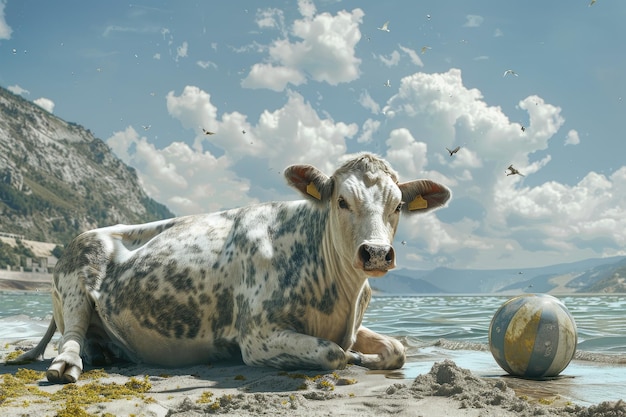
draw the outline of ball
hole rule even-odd
[[[527,378],[540,378],[557,376],[566,368],[575,354],[577,343],[577,329],[574,319],[566,307],[558,298],[545,294],[525,294],[506,301],[496,312],[491,321],[489,329],[489,346],[492,354],[499,366],[511,375]]]

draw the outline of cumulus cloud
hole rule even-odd
[[[417,142],[408,129],[401,128],[395,129],[390,133],[389,138],[386,142],[387,146],[386,159],[397,169],[400,178],[409,179],[417,178],[422,175],[427,164],[427,143]]]
[[[361,38],[359,26],[365,13],[360,9],[355,9],[351,12],[339,11],[335,16],[325,12],[318,14],[312,2],[303,0],[299,2],[299,9],[302,19],[295,20],[288,33],[273,42],[268,48],[267,62],[254,65],[251,72],[242,82],[244,88],[267,88],[277,91],[283,91],[289,84],[298,85],[304,83],[308,77],[315,81],[335,85],[355,80],[359,75],[360,59],[356,57],[355,46]],[[258,13],[257,20],[259,27],[280,28],[283,14],[275,9],[270,9]]]
[[[210,153],[196,150],[181,142],[174,142],[162,149],[158,149],[145,138],[140,136],[132,127],[116,133],[107,140],[107,145],[126,163],[137,168],[140,181],[150,196],[164,203],[175,213],[180,215],[222,210],[225,200],[234,205],[246,204],[256,201],[247,195],[249,184],[247,180],[237,177],[229,168],[232,164],[227,155],[217,158]]]
[[[5,17],[5,11],[4,11],[6,3],[6,0],[1,0],[0,3],[0,39],[7,39],[5,40],[11,39],[12,32],[12,28],[7,24]]]
[[[523,242],[532,236],[535,244],[540,243],[545,250],[550,250],[556,253],[566,249],[571,252],[582,251],[589,249],[598,250],[595,240],[603,240],[601,251],[598,255],[608,255],[611,251],[616,252],[623,248],[626,241],[623,231],[626,226],[626,186],[623,185],[626,178],[626,167],[622,167],[608,177],[591,171],[579,182],[571,186],[552,181],[533,187],[503,187],[496,197],[494,209],[498,215],[493,217],[501,222],[501,226],[512,229],[513,236],[520,236],[519,240]],[[519,219],[524,219],[522,225]]]
[[[567,134],[565,141],[565,145],[578,145],[580,142],[579,133],[575,130],[569,130]]]
[[[55,103],[50,99],[42,97],[42,98],[35,99],[33,102],[42,108],[50,113],[53,113],[55,105]]]
[[[313,164],[330,175],[336,167],[337,161],[347,152],[346,138],[352,138],[358,131],[358,126],[353,123],[349,124],[335,121],[329,118],[321,118],[311,106],[300,94],[289,91],[287,103],[281,108],[274,111],[264,111],[259,118],[257,129],[259,137],[268,138],[264,154],[268,155],[270,167],[277,169],[281,169],[290,164],[297,163]]]
[[[137,169],[142,183],[150,196],[166,204],[171,210],[180,215],[217,210],[258,201],[258,196],[273,199],[293,194],[284,184],[283,178],[277,174],[290,164],[299,163],[313,164],[330,175],[347,149],[346,140],[356,135],[359,130],[357,124],[348,124],[320,116],[300,94],[288,90],[286,103],[278,109],[262,111],[255,123],[248,122],[247,116],[238,112],[224,113],[219,118],[217,108],[212,102],[210,94],[194,86],[186,86],[180,94],[172,91],[166,95],[168,113],[179,121],[183,127],[193,132],[191,143],[175,142],[162,149],[158,148],[145,137],[140,136],[132,127],[111,136],[106,142],[122,160]],[[213,153],[205,149],[205,141],[210,141],[212,148],[221,151]],[[202,127],[215,132],[212,136],[203,135]],[[255,184],[254,190],[249,186]]]
[[[546,151],[565,121],[560,108],[535,95],[520,100],[517,107],[527,113],[528,124],[524,133],[499,107],[488,105],[479,90],[465,86],[459,69],[452,69],[442,73],[415,73],[403,78],[396,93],[385,103],[387,138],[379,137],[384,123],[369,117],[360,125],[333,120],[328,114],[320,115],[300,93],[287,90],[285,103],[278,108],[265,110],[252,120],[240,112],[220,113],[208,93],[195,86],[186,86],[181,93],[171,91],[166,97],[169,114],[194,133],[189,145],[180,141],[160,150],[131,128],[117,133],[107,142],[121,158],[137,168],[146,187],[153,196],[179,214],[218,209],[271,198],[294,197],[278,173],[292,163],[310,163],[330,174],[348,151],[347,140],[356,137],[356,143],[377,147],[398,172],[402,181],[418,178],[433,179],[451,187],[454,197],[449,208],[441,212],[404,218],[397,239],[409,242],[403,260],[410,265],[420,262],[425,266],[464,264],[475,267],[519,267],[519,255],[531,256],[539,262],[552,263],[554,254],[568,253],[573,257],[616,254],[626,242],[622,232],[626,223],[626,167],[607,176],[592,172],[575,185],[552,182],[527,184],[527,180],[553,162],[552,155],[544,153],[539,159],[537,151]],[[367,91],[362,91],[358,102],[373,114],[379,114],[379,108]],[[527,176],[505,176],[505,169],[511,162]],[[444,147],[461,146],[461,150],[451,158]],[[573,145],[578,134],[572,129],[566,135]],[[201,127],[217,132],[212,136],[203,135]],[[207,152],[207,141],[220,152]]]
[[[406,217],[398,237],[419,251],[433,255],[435,260],[444,264],[459,262],[472,267],[523,267],[524,259],[531,257],[539,263],[552,264],[556,255],[562,261],[619,254],[626,240],[622,232],[626,225],[626,166],[608,175],[591,172],[576,184],[568,185],[553,181],[527,184],[527,180],[555,161],[553,155],[536,153],[549,150],[549,142],[554,140],[565,121],[560,108],[534,94],[519,101],[518,108],[526,112],[529,122],[525,132],[498,107],[486,105],[480,90],[465,87],[459,70],[452,69],[446,72],[430,74],[416,73],[402,79],[397,93],[389,99],[383,111],[394,116],[387,119],[391,132],[387,141],[386,157],[400,173],[402,179],[428,177],[452,187],[454,197],[449,208],[440,214]],[[527,176],[505,176],[506,167],[511,163]],[[460,145],[462,149],[451,158],[444,149]],[[568,143],[577,143],[577,131],[571,130],[567,133]],[[416,262],[415,254],[406,258],[407,262]],[[447,217],[448,221],[440,222],[439,216]]]
[[[283,66],[275,66],[271,64],[258,63],[253,65],[251,71],[241,83],[242,87],[255,89],[264,88],[279,92],[285,90],[288,84],[296,86],[306,83],[306,77],[303,73],[296,69]]]

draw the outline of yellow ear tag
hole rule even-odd
[[[306,190],[308,194],[315,198],[319,200],[321,200],[321,195],[316,187],[313,183],[314,182],[310,182],[307,186]]]
[[[425,209],[428,207],[428,202],[420,195],[418,195],[415,199],[408,204],[408,210],[411,211]]]

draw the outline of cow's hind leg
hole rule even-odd
[[[262,335],[258,333],[250,334],[243,338],[241,345],[243,359],[246,364],[254,366],[265,366],[283,369],[321,369],[325,370],[342,369],[350,362],[354,362],[356,357],[353,353],[344,351],[340,346],[331,341],[287,330]]]
[[[360,362],[358,364],[371,369],[380,369],[384,370],[401,368],[404,364],[406,357],[404,346],[396,339],[379,334],[363,326],[358,329],[356,341],[351,349],[357,352],[360,357]]]
[[[59,355],[54,358],[46,374],[48,381],[55,383],[69,383],[77,381],[83,369],[83,363],[81,357],[81,351],[85,343],[85,339],[94,310],[93,303],[82,284],[79,271],[75,271],[60,278],[59,288],[53,293],[54,311],[54,317],[62,336],[59,346]]]

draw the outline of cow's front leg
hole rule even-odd
[[[82,288],[61,300],[59,294],[55,292],[53,298],[55,306],[54,317],[58,327],[63,335],[59,344],[59,355],[54,358],[46,373],[47,380],[54,383],[72,383],[77,381],[83,370],[83,363],[80,355],[93,311],[93,307],[86,293]]]
[[[244,362],[252,366],[265,366],[283,369],[318,369],[325,370],[342,369],[346,367],[347,363],[356,361],[357,357],[354,353],[345,351],[337,344],[328,340],[291,331],[285,330],[262,335],[258,333],[245,336],[242,340],[241,349]]]
[[[391,337],[381,335],[363,326],[358,329],[356,340],[351,349],[357,352],[360,357],[360,362],[353,362],[370,369],[381,369],[381,370],[401,368],[405,362],[406,356],[404,346],[397,340]]]

